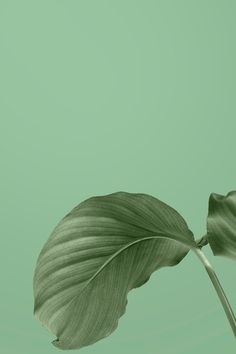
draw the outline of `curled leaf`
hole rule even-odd
[[[111,334],[117,326],[119,318],[124,314],[127,302],[127,294],[131,289],[139,287],[148,280],[152,272],[162,267],[176,265],[182,260],[191,248],[196,246],[192,233],[184,220],[175,210],[159,200],[148,195],[119,192],[108,195],[89,198],[73,209],[58,225],[54,230],[40,253],[36,267],[34,278],[35,312],[36,317],[58,337],[54,345],[62,349],[77,349],[91,344]]]

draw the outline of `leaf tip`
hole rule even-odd
[[[52,344],[59,349],[62,349],[59,343],[59,338],[56,338],[56,339],[52,341]]]
[[[63,342],[58,338],[57,338],[51,342],[53,345],[54,346],[58,349],[63,350],[78,349],[80,348],[76,348],[68,347],[70,346],[64,344],[63,346]]]
[[[211,193],[210,196],[210,201],[214,201],[217,202],[221,200],[223,197],[224,199],[224,196],[216,193]]]

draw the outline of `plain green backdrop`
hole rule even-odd
[[[236,68],[236,2],[228,0],[136,0],[39,0],[0,0],[0,43],[1,185],[1,291],[0,352],[6,354],[51,354],[60,352],[49,343],[55,338],[33,317],[32,278],[37,257],[41,248],[54,227],[64,215],[85,198],[120,191],[148,193],[170,204],[182,214],[197,237],[204,235],[209,193],[214,192],[223,194],[236,189],[235,135],[236,129]],[[235,340],[220,304],[203,268],[194,254],[189,254],[178,267],[164,268],[153,274],[149,282],[130,293],[126,314],[120,320],[118,329],[109,337],[80,351],[85,354],[199,354],[235,354]],[[234,309],[236,304],[235,262],[214,256],[206,247],[206,253],[216,270]]]

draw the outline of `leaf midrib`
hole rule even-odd
[[[76,297],[80,296],[87,287],[101,272],[113,259],[125,250],[140,242],[142,242],[153,239],[166,239],[174,241],[180,243],[186,247],[190,247],[188,248],[190,249],[195,247],[195,242],[193,239],[192,246],[191,248],[190,243],[189,241],[189,245],[186,243],[180,240],[176,239],[176,235],[178,237],[181,235],[169,234],[165,233],[161,234],[162,233],[155,235],[136,240],[126,245],[113,254],[110,258],[105,261],[104,263],[94,274],[88,281],[80,292],[80,293],[76,295],[66,304],[66,308],[70,306],[70,304]]]

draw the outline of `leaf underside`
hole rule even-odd
[[[89,198],[76,207],[57,225],[40,253],[36,267],[34,278],[35,316],[58,338],[52,343],[60,349],[77,349],[91,344],[111,334],[116,328],[120,317],[124,314],[127,302],[127,296],[129,291],[140,286],[146,282],[154,271],[162,267],[176,265],[182,260],[191,248],[196,246],[192,233],[183,218],[173,209],[159,200],[146,194],[141,194],[118,192],[109,195]]]
[[[236,191],[232,191],[225,196],[213,193],[210,195],[209,202],[209,209],[207,221],[207,239],[214,254],[215,255],[220,255],[236,260]]]

